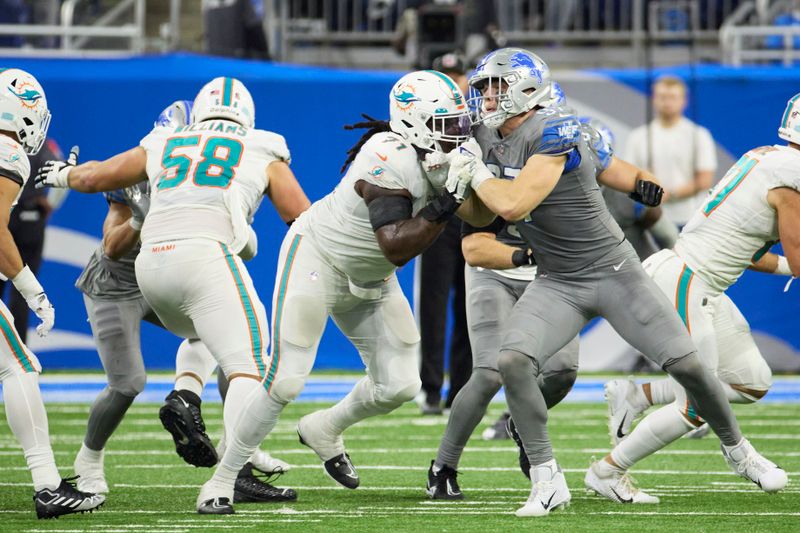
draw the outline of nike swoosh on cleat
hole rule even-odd
[[[622,430],[625,420],[627,416],[627,411],[623,416],[622,420],[619,425],[617,431],[617,437],[621,439],[625,437],[626,436],[622,431]]]
[[[542,506],[545,510],[548,510],[554,497],[556,493],[554,492],[552,493],[547,503],[543,503]]]
[[[633,499],[632,497],[628,499],[623,499],[612,487],[611,490],[620,502],[624,504],[628,504],[633,503]]]

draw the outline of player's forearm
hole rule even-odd
[[[0,220],[0,271],[6,278],[11,279],[15,277],[22,269],[24,265],[12,235],[8,229],[8,217],[6,216],[4,221]]]
[[[492,223],[496,218],[496,214],[489,209],[480,199],[477,195],[473,193],[459,207],[456,214],[461,219],[474,227],[485,227]]]
[[[126,221],[106,230],[103,239],[103,250],[105,255],[113,260],[118,260],[135,247],[139,241],[140,237],[140,232],[131,227],[127,219]]]
[[[88,161],[71,169],[68,176],[68,185],[70,189],[85,193],[90,193],[113,190],[117,187],[103,188],[103,182],[96,171],[101,162],[98,161]]]
[[[403,266],[430,246],[442,231],[448,222],[433,222],[429,221],[418,214],[415,218],[403,220],[383,226],[376,231],[376,238],[385,257],[393,264],[399,267]]]
[[[510,269],[516,266],[513,261],[513,255],[517,248],[498,241],[491,236],[483,236],[479,234],[475,234],[465,237],[462,241],[462,251],[466,262],[471,266],[492,269]]]

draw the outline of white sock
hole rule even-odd
[[[624,472],[625,470],[611,464],[607,461],[605,459],[601,459],[595,463],[594,467],[596,474],[600,477],[609,477],[617,473]]]
[[[347,396],[339,402],[327,410],[327,415],[324,420],[333,434],[337,435],[341,434],[350,426],[366,418],[391,412],[395,407],[380,406],[376,403],[374,397],[374,384],[368,375],[359,380]]]
[[[49,438],[48,422],[39,387],[37,373],[24,373],[20,371],[11,374],[2,381],[6,414],[11,429],[22,448],[32,477],[35,490],[54,489],[60,485],[61,477],[56,466]]]
[[[633,465],[679,438],[694,428],[684,417],[673,404],[662,407],[648,415],[637,425],[630,435],[614,448],[611,453],[611,457],[615,464],[624,470],[630,469]]]
[[[665,378],[663,379],[650,382],[650,389],[652,401],[652,405],[666,405],[675,401],[674,382],[671,378]]]
[[[204,344],[197,340],[184,340],[179,347],[176,356],[176,373],[175,390],[188,390],[200,397],[205,384],[210,378],[217,363]]]
[[[233,486],[240,470],[250,458],[269,432],[273,429],[284,406],[269,395],[260,382],[246,378],[235,378],[231,382],[224,409],[226,433],[225,442],[225,452],[210,482],[228,488],[232,497]],[[234,424],[228,423],[230,419],[237,420]]]
[[[76,460],[80,460],[94,464],[98,464],[102,468],[103,464],[104,454],[104,450],[93,450],[89,448],[84,444],[82,444],[77,456]]]

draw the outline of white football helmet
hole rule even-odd
[[[800,102],[800,94],[797,94],[788,101],[787,106],[784,112],[778,134],[780,138],[793,143],[800,144],[800,105],[797,104]]]
[[[471,123],[466,101],[458,86],[447,76],[436,71],[417,71],[405,75],[396,83],[389,94],[390,114],[390,128],[413,145],[424,150],[433,150],[447,153],[469,139]]]
[[[191,122],[195,123],[215,118],[229,120],[248,128],[254,127],[255,121],[255,107],[251,94],[241,81],[228,77],[218,77],[209,82],[200,90],[193,103],[191,114]]]
[[[534,53],[520,48],[503,48],[490,53],[482,59],[469,79],[470,89],[470,107],[475,115],[475,123],[481,123],[492,129],[497,129],[509,118],[526,112],[537,106],[546,107],[553,97],[550,70],[546,63]],[[489,99],[496,100],[495,109],[487,109],[485,104]],[[485,97],[483,92],[488,88],[494,89],[492,94]]]
[[[27,154],[32,155],[38,153],[45,141],[51,117],[47,104],[44,90],[34,76],[22,70],[11,68],[6,69],[0,68],[0,130],[12,132],[16,134],[19,141]]]

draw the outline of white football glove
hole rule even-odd
[[[132,213],[131,219],[129,221],[129,225],[135,230],[140,231],[142,227],[145,218],[150,208],[150,189],[149,182],[144,193],[138,184],[123,189],[124,196],[127,200]]]
[[[55,312],[53,307],[40,284],[28,266],[25,266],[11,281],[26,301],[29,307],[41,321],[36,330],[40,337],[46,336],[53,327],[55,319]]]
[[[444,187],[446,191],[452,195],[460,205],[468,196],[470,191],[470,183],[472,179],[471,169],[475,164],[475,157],[458,154],[450,158],[450,165]]]
[[[69,188],[69,174],[71,169],[78,164],[79,146],[73,146],[68,157],[67,161],[51,160],[45,162],[38,171],[35,177],[35,188],[40,189],[46,187],[50,187],[66,189]]]

